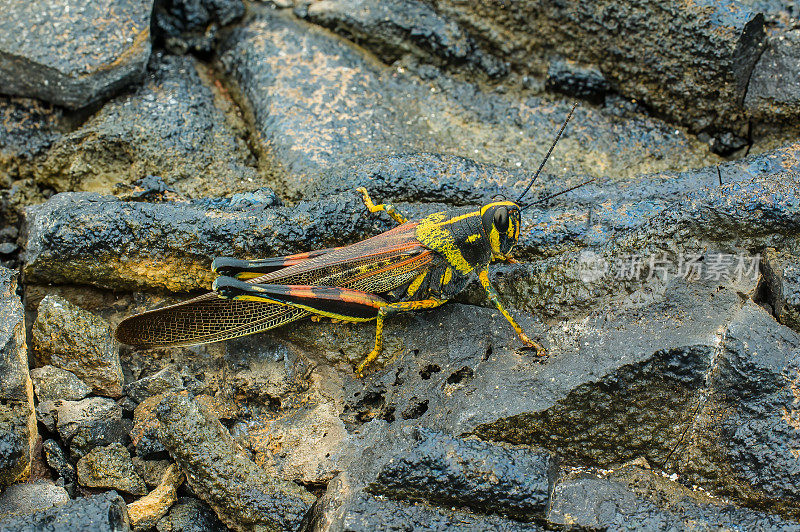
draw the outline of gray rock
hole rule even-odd
[[[57,474],[63,480],[65,484],[73,484],[77,479],[77,475],[74,467],[67,459],[63,450],[57,442],[51,438],[43,442],[43,450],[45,459],[47,463]]]
[[[411,54],[424,60],[442,66],[462,67],[492,78],[508,75],[508,66],[501,60],[487,53],[457,24],[437,13],[432,6],[413,0],[325,0],[310,4],[301,14],[310,21],[327,27],[368,48],[379,56],[385,63],[392,63],[405,54]]]
[[[749,83],[745,103],[747,110],[756,117],[763,119],[790,119],[796,116],[800,111],[800,30],[795,29],[769,36],[769,45],[756,64]]]
[[[773,248],[766,249],[762,258],[762,269],[763,277],[760,296],[764,302],[768,304],[772,313],[782,323],[800,332],[800,256],[789,252],[778,252]]]
[[[83,107],[101,100],[140,79],[150,54],[150,16],[153,0],[138,0],[130,2],[108,0],[88,4],[72,0],[62,0],[56,4],[16,1],[5,6],[3,19],[0,23],[0,93],[37,98],[71,108]]]
[[[480,513],[501,514],[525,521],[531,521],[544,515],[549,495],[549,471],[556,466],[551,453],[520,448],[505,448],[491,443],[474,440],[463,440],[425,429],[418,429],[396,453],[391,453],[373,481],[368,484],[367,491],[401,501],[425,501],[443,507],[462,507]]]
[[[58,410],[64,403],[60,400],[50,401],[41,401],[36,405],[35,410],[36,419],[46,427],[51,432],[57,431],[56,430],[58,415]]]
[[[739,508],[710,497],[701,492],[694,492],[653,472],[628,467],[611,473],[609,478],[599,477],[589,473],[564,472],[554,480],[547,516],[548,522],[553,525],[572,526],[609,530],[641,529],[664,530],[707,530],[730,529],[763,530],[797,530],[797,523],[784,520],[777,516]]]
[[[756,304],[749,302],[735,315],[725,330],[705,389],[697,399],[692,421],[685,438],[671,456],[672,468],[685,479],[716,493],[743,501],[749,506],[763,510],[780,512],[796,520],[800,515],[800,469],[795,458],[785,450],[800,448],[800,412],[796,402],[800,359],[800,334],[776,323],[773,317]]]
[[[545,88],[550,91],[561,93],[575,98],[586,99],[595,103],[602,103],[606,93],[610,88],[609,84],[603,75],[596,67],[577,64],[574,62],[557,58],[550,62],[545,83]]]
[[[0,518],[18,515],[25,515],[66,503],[71,499],[64,488],[45,481],[37,481],[32,483],[16,484],[9,487],[0,495]]]
[[[248,530],[260,527],[296,529],[317,497],[295,484],[273,478],[248,458],[236,450],[236,444],[226,429],[214,418],[203,413],[197,403],[188,397],[169,393],[157,407],[157,414],[161,427],[161,441],[187,476],[187,482],[194,492],[211,506],[223,522],[238,530]]]
[[[115,443],[108,446],[94,448],[77,462],[78,481],[83,487],[102,488],[119,490],[135,495],[146,495],[148,490],[144,481],[136,472],[128,450],[121,443]]]
[[[427,531],[453,530],[460,532],[498,531],[521,532],[537,532],[545,529],[533,523],[522,523],[496,516],[474,514],[455,508],[441,508],[423,503],[412,503],[394,500],[372,495],[362,490],[355,489],[350,485],[346,476],[341,475],[329,484],[327,492],[313,508],[312,530],[325,531],[398,531],[402,530]]]
[[[136,403],[140,403],[149,397],[170,391],[178,391],[184,388],[183,380],[174,367],[169,366],[154,374],[140,379],[136,381],[126,384],[124,388],[124,394]]]
[[[11,484],[21,476],[30,471],[33,450],[37,436],[36,421],[33,406],[33,389],[28,371],[28,356],[25,336],[24,313],[22,303],[17,293],[17,273],[0,266],[0,486]]]
[[[537,73],[552,53],[569,59],[597,65],[616,90],[627,97],[639,100],[661,113],[696,130],[712,129],[737,130],[747,123],[741,106],[751,71],[763,48],[765,39],[763,14],[749,10],[739,2],[701,2],[690,5],[677,1],[639,0],[622,5],[610,0],[571,3],[522,1],[510,7],[499,3],[477,4],[448,0],[437,0],[434,4],[440,13],[481,36],[483,42],[497,50],[517,69]]]
[[[79,530],[87,532],[127,532],[131,530],[125,501],[115,492],[111,491],[98,495],[93,495],[73,500],[59,506],[39,511],[29,515],[0,519],[0,528],[5,532],[20,532],[62,530]]]
[[[160,532],[227,532],[228,529],[205,503],[196,498],[182,497],[174,504],[167,515],[157,522],[156,529]]]
[[[113,338],[109,324],[97,316],[75,306],[59,296],[48,296],[40,303],[37,316],[33,326],[33,343],[39,365],[52,365],[71,372],[91,387],[94,393],[115,397],[122,396],[123,375],[119,359],[118,345]]]
[[[57,429],[61,439],[70,447],[70,453],[73,458],[79,458],[83,456],[95,447],[124,442],[126,435],[126,429],[122,419],[122,410],[112,399],[100,397],[91,397],[77,402],[64,401],[58,410]]]
[[[222,61],[253,114],[258,149],[274,175],[276,191],[295,201],[314,189],[316,174],[332,166],[373,156],[396,153],[433,151],[477,158],[483,162],[528,169],[537,167],[551,143],[552,135],[568,112],[568,107],[533,96],[523,100],[497,93],[483,92],[474,85],[443,78],[433,66],[429,83],[407,73],[376,64],[358,50],[336,38],[266,8],[244,26],[234,30],[223,45]],[[590,108],[578,109],[569,135],[562,140],[558,152],[559,164],[568,172],[579,174],[633,174],[646,171],[677,170],[709,164],[716,161],[703,147],[657,121],[612,117]],[[641,137],[652,139],[642,145]]]
[[[158,56],[151,61],[145,83],[135,92],[121,96],[109,102],[79,128],[63,137],[52,146],[37,178],[39,183],[58,191],[86,190],[108,193],[116,190],[115,185],[128,185],[151,174],[160,176],[166,185],[186,196],[223,195],[252,190],[264,185],[252,166],[250,153],[242,138],[242,126],[228,120],[236,114],[228,111],[233,104],[215,89],[208,73],[191,57]]]
[[[0,188],[10,188],[13,181],[34,177],[35,162],[45,154],[47,150],[61,135],[66,127],[62,109],[35,100],[29,99],[0,97]]]
[[[33,369],[30,373],[37,399],[41,402],[43,401],[66,400],[76,401],[84,398],[93,390],[89,386],[75,376],[72,372],[56,367],[47,365],[40,368]]]
[[[138,456],[133,456],[132,461],[133,465],[136,472],[145,482],[150,489],[154,488],[159,485],[166,470],[172,462],[169,460],[149,460],[143,459]]]
[[[154,30],[154,37],[164,44],[171,52],[180,54],[192,51],[207,53],[212,52],[217,39],[217,35],[220,28],[233,22],[242,16],[245,11],[244,3],[240,0],[160,0],[155,3],[153,24]]]
[[[159,424],[155,412],[155,408],[160,402],[164,398],[164,394],[159,394],[147,398],[138,405],[134,411],[133,418],[134,424],[130,432],[130,437],[136,449],[136,454],[143,458],[148,458],[165,452],[166,449],[159,439]]]

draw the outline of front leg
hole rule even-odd
[[[375,205],[371,199],[365,187],[360,187],[355,189],[362,194],[366,206],[371,213],[383,211],[387,213],[391,217],[399,224],[407,223],[407,218],[401,213],[391,204],[387,203]]]
[[[500,302],[497,294],[489,281],[488,272],[485,268],[477,275],[489,299],[507,320],[515,330],[522,342],[526,345],[535,349],[537,356],[548,356],[544,347],[528,338],[510,314],[503,306]]]
[[[435,308],[443,304],[447,300],[429,299],[424,300],[392,303],[381,307],[378,312],[376,328],[375,347],[358,366],[355,373],[357,377],[362,378],[364,369],[380,355],[383,349],[383,324],[385,317],[400,312]]]

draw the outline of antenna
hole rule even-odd
[[[539,199],[528,205],[534,205],[545,202],[551,199],[574,190],[597,180],[596,176],[579,184],[566,189],[556,193],[550,195],[544,198]]]
[[[575,102],[572,107],[560,129],[557,134],[555,139],[536,172],[534,176],[525,189],[515,202],[519,205],[521,201],[527,193],[539,175],[556,145],[571,118],[579,102]]]

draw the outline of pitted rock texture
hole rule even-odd
[[[77,464],[78,481],[83,486],[97,488],[105,488],[119,490],[134,495],[143,495],[147,494],[147,488],[143,480],[138,475],[135,470],[129,453],[125,447],[119,443],[103,447],[96,447],[80,459]]]
[[[194,492],[209,504],[225,524],[236,530],[266,530],[297,529],[316,498],[309,492],[296,484],[273,478],[238,450],[230,434],[215,418],[204,413],[199,405],[191,398],[174,394],[167,394],[157,407],[158,420],[161,424],[160,439],[181,468],[187,475],[187,482]]]
[[[431,151],[472,157],[484,162],[531,170],[538,166],[570,107],[536,97],[517,99],[497,93],[486,93],[473,85],[448,79],[435,72],[429,81],[374,62],[348,44],[316,28],[268,10],[261,10],[242,27],[234,30],[223,45],[222,64],[235,83],[245,108],[251,112],[256,135],[253,139],[261,152],[262,168],[274,177],[277,192],[295,201],[314,189],[315,174],[331,166],[368,156],[413,151]],[[640,172],[683,169],[716,162],[715,156],[683,133],[651,119],[627,119],[607,115],[590,108],[578,109],[569,133],[562,140],[553,162],[574,173],[635,175]]]
[[[104,99],[131,83],[139,81],[150,54],[150,17],[153,0],[136,0],[128,1],[106,0],[88,3],[74,0],[60,0],[56,2],[42,1],[13,1],[5,4],[0,22],[0,93],[37,98],[70,108],[80,108]]]
[[[44,366],[39,368],[34,369],[30,372],[33,382],[36,396],[39,402],[61,400],[68,400],[75,401],[83,399],[91,393],[91,388],[75,376],[72,372],[53,366]]]
[[[30,471],[33,450],[37,436],[36,419],[33,408],[33,388],[28,371],[28,358],[22,302],[17,293],[17,273],[0,266],[0,486],[7,486]]]
[[[379,56],[385,63],[392,63],[404,54],[411,54],[429,62],[445,66],[463,67],[491,78],[503,77],[509,73],[508,66],[498,58],[484,52],[476,41],[454,22],[441,16],[428,4],[412,0],[326,0],[312,3],[303,14],[308,20],[331,29],[368,48]]]
[[[40,303],[36,320],[33,327],[34,348],[36,353],[36,360],[41,364],[51,365],[70,371],[91,387],[95,393],[112,397],[119,397],[122,393],[123,375],[118,352],[119,346],[113,338],[110,325],[99,317],[73,305],[66,300],[57,296],[48,296]]]
[[[161,176],[166,184],[188,197],[229,194],[258,188],[260,179],[252,166],[250,152],[236,128],[241,126],[229,121],[223,108],[231,105],[220,92],[215,93],[210,73],[194,59],[157,54],[153,57],[142,85],[135,91],[111,100],[79,128],[58,140],[49,151],[37,180],[57,191],[82,190],[110,193],[118,183],[127,185],[150,174]]]
[[[29,515],[6,518],[0,518],[0,528],[5,532],[27,532],[33,530],[81,530],[87,532],[127,532],[131,530],[127,509],[124,499],[114,491],[93,495],[76,499],[55,507],[38,511]]]
[[[70,454],[73,459],[80,458],[96,447],[124,442],[127,436],[125,425],[122,419],[122,410],[111,398],[97,397],[91,397],[77,402],[69,401],[60,401],[57,410],[57,429],[62,441],[69,445]]]
[[[800,30],[796,29],[772,35],[769,40],[769,46],[755,65],[745,99],[745,105],[750,113],[760,118],[785,119],[795,117],[800,113]]]
[[[742,106],[748,80],[765,42],[764,16],[738,2],[705,0],[694,2],[639,0],[622,4],[609,0],[598,2],[589,0],[565,4],[554,1],[522,1],[507,5],[500,3],[469,3],[456,0],[437,0],[434,4],[439,12],[465,27],[473,35],[479,35],[503,57],[519,68],[535,72],[541,68],[542,59],[554,53],[568,59],[596,64],[615,89],[627,97],[639,99],[657,111],[696,130],[741,130],[747,125]]]
[[[554,479],[547,516],[548,522],[556,526],[572,526],[591,529],[618,530],[630,529],[677,530],[716,529],[783,530],[787,531],[796,529],[798,524],[761,512],[751,512],[725,503],[700,492],[693,492],[677,483],[652,472],[629,466],[598,477],[592,473],[563,471]]]

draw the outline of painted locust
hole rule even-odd
[[[247,261],[230,258],[216,258],[211,269],[219,274],[212,286],[214,291],[184,302],[128,317],[119,324],[115,335],[120,342],[140,347],[181,346],[220,341],[264,331],[312,315],[324,316],[352,322],[377,320],[374,348],[355,371],[361,377],[366,366],[378,357],[382,350],[383,319],[396,313],[438,307],[462,291],[473,276],[477,276],[489,299],[509,322],[525,345],[534,348],[539,355],[545,354],[545,349],[528,337],[501,303],[489,280],[488,265],[494,260],[509,260],[520,235],[522,200],[540,172],[572,114],[571,110],[546,157],[525,190],[516,201],[494,201],[477,208],[461,208],[434,213],[417,221],[409,221],[390,204],[375,205],[364,188],[358,188],[370,213],[384,211],[400,224],[387,232],[347,246],[260,260]],[[545,199],[578,188],[573,187]]]

